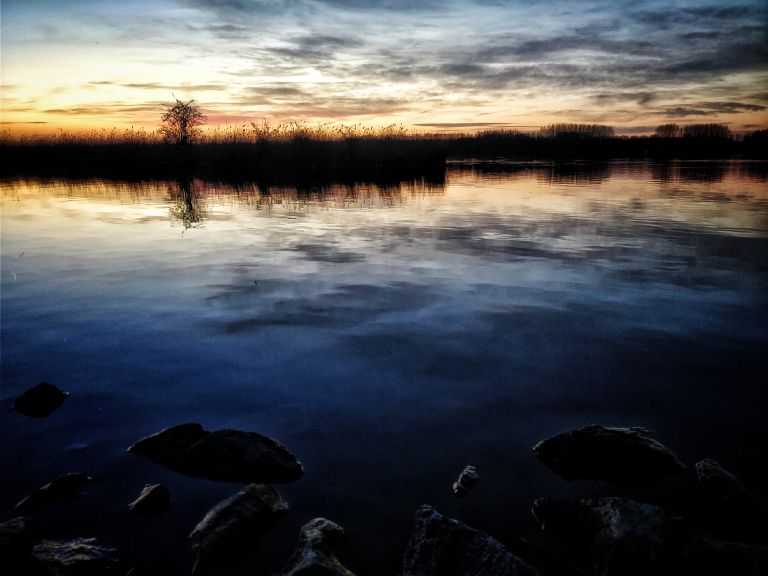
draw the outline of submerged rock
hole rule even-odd
[[[478,481],[478,475],[474,466],[468,465],[464,469],[459,476],[456,482],[452,484],[453,491],[456,496],[461,496],[467,493]]]
[[[69,395],[54,385],[45,382],[43,382],[26,391],[17,399],[13,405],[13,409],[22,414],[32,417],[40,418],[48,416],[60,406]]]
[[[545,498],[539,499],[534,502],[532,511],[542,530],[575,556],[585,556],[599,574],[621,576],[641,575],[661,573],[671,546],[678,541],[682,532],[673,516],[663,509],[652,505],[621,497],[588,498],[577,502],[563,502]]]
[[[30,507],[34,505],[73,500],[81,497],[85,495],[82,489],[93,479],[84,473],[68,473],[59,476],[49,483],[37,489],[28,496],[16,504],[15,509],[22,509]]]
[[[611,428],[599,426],[589,426],[578,430],[565,432],[539,442],[533,449],[539,459],[561,477],[567,480],[578,479],[603,480],[628,488],[645,489],[669,477],[685,472],[686,468],[668,448],[650,437],[649,431],[639,428]]]
[[[415,528],[404,555],[403,566],[403,576],[431,576],[435,575],[448,576],[533,576],[539,573],[512,553],[500,543],[488,535],[469,527],[458,521],[442,515],[433,508],[425,505],[417,510]]]
[[[0,523],[0,568],[4,575],[22,574],[29,571],[29,566],[32,561],[31,554],[33,544],[29,518],[24,517],[19,517]]]
[[[46,574],[52,576],[99,576],[110,572],[118,563],[115,549],[97,545],[96,538],[80,538],[69,541],[56,541],[44,540],[35,545],[32,550],[32,556],[38,563],[43,565]]]
[[[137,499],[130,503],[128,507],[130,511],[143,516],[155,516],[167,511],[170,506],[170,494],[167,488],[163,484],[145,485]]]
[[[253,548],[280,520],[288,512],[288,505],[271,486],[252,484],[241,491],[221,502],[211,509],[188,536],[198,557],[192,574],[203,575],[217,575],[225,572],[252,554]]]
[[[303,473],[302,465],[295,456],[277,441],[257,433],[232,430],[206,431],[198,424],[183,424],[162,431],[141,440],[129,448],[128,452],[145,455],[153,461],[187,475],[208,478],[213,480],[271,484],[296,481]]]
[[[297,545],[294,551],[286,564],[275,576],[306,576],[320,574],[327,576],[354,576],[354,574],[341,564],[335,556],[334,546],[344,533],[342,528],[333,522],[324,518],[315,518],[302,527]]]

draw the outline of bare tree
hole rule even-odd
[[[190,143],[199,133],[198,127],[206,123],[207,119],[193,99],[186,103],[176,98],[175,104],[167,104],[163,105],[164,111],[161,118],[162,124],[160,131],[167,140],[183,145]]]

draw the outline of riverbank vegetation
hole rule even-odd
[[[298,123],[274,125],[261,121],[234,127],[219,127],[194,131],[194,138],[176,132],[169,137],[168,130],[148,131],[144,129],[112,130],[32,136],[13,136],[7,132],[0,137],[1,175],[99,176],[142,179],[188,175],[285,181],[352,181],[369,179],[397,181],[414,177],[440,178],[447,159],[586,160],[590,161],[620,158],[681,159],[765,158],[768,147],[768,130],[757,131],[740,139],[735,138],[726,126],[717,124],[661,125],[652,136],[618,137],[610,126],[582,124],[554,124],[534,133],[511,130],[492,130],[469,134],[434,134],[412,133],[397,125],[375,128],[360,126],[310,126]]]

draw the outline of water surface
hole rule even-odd
[[[33,488],[64,472],[83,471],[95,477],[85,499],[31,512],[38,537],[96,536],[119,549],[138,574],[188,572],[193,560],[185,536],[213,503],[235,491],[238,485],[186,478],[124,451],[140,437],[178,423],[196,421],[211,430],[225,427],[256,431],[278,438],[302,460],[307,474],[298,482],[278,487],[293,512],[262,545],[248,573],[268,573],[282,564],[293,546],[300,524],[321,515],[343,524],[349,536],[340,556],[354,572],[395,575],[417,506],[426,502],[504,541],[518,535],[536,538],[529,502],[540,495],[571,497],[620,491],[604,484],[563,482],[536,461],[530,446],[548,435],[589,424],[647,426],[689,465],[706,456],[719,460],[764,498],[768,472],[760,456],[766,432],[763,358],[768,340],[768,186],[763,165],[727,163],[569,165],[453,165],[443,184],[411,182],[385,188],[372,185],[270,189],[199,181],[126,183],[103,181],[15,180],[2,182],[2,518],[14,517],[13,505]],[[72,396],[49,418],[34,421],[10,410],[11,399],[44,379],[68,391]],[[125,508],[145,483],[165,482],[174,497],[171,512],[153,521],[132,517]],[[454,499],[449,486],[466,464],[476,465],[482,481],[468,497]]]

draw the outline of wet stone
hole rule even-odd
[[[37,505],[75,500],[85,495],[83,489],[93,478],[83,473],[68,473],[59,476],[49,483],[37,489],[28,496],[16,504],[15,509],[23,509]]]
[[[187,475],[222,481],[275,484],[296,481],[303,473],[303,468],[297,458],[276,440],[257,433],[232,430],[206,431],[198,424],[184,424],[164,430],[141,440],[129,448],[129,452],[146,456],[155,462]]]
[[[613,428],[598,426],[589,426],[581,429],[562,433],[546,439],[535,445],[533,449],[540,461],[565,480],[581,479],[606,481],[631,489],[648,489],[659,482],[675,475],[684,473],[687,469],[667,447],[652,438],[647,430],[640,428]]]
[[[13,409],[20,413],[30,417],[39,418],[47,417],[62,404],[69,394],[55,386],[46,382],[42,382],[36,386],[26,391],[17,399],[13,405]]]
[[[285,566],[274,576],[299,576],[319,574],[327,576],[354,576],[354,574],[341,564],[335,555],[334,547],[344,534],[343,529],[337,524],[325,518],[315,518],[302,527],[297,545],[295,549]]]
[[[456,482],[452,484],[453,491],[456,496],[464,496],[479,480],[476,469],[474,466],[468,465],[464,469],[459,476]]]
[[[192,546],[198,557],[192,574],[201,575],[217,575],[226,572],[250,556],[259,542],[282,518],[288,511],[288,505],[271,486],[252,484],[241,491],[221,502],[211,509],[189,535]]]
[[[500,543],[488,535],[467,526],[457,520],[444,516],[431,507],[424,505],[417,510],[414,530],[404,555],[403,564],[403,576],[498,576],[533,576],[539,573],[525,562],[516,556]]]
[[[677,520],[667,511],[656,506],[621,497],[588,498],[575,502],[564,502],[546,498],[539,499],[534,502],[532,511],[542,530],[565,548],[566,552],[572,554],[575,560],[588,561],[598,573],[608,576],[628,576],[660,573],[670,549],[681,539],[684,533]]]
[[[32,548],[32,556],[45,570],[45,574],[51,576],[96,576],[113,573],[111,569],[117,565],[118,561],[115,549],[98,545],[95,538],[79,538],[69,541],[60,541],[42,540]]]
[[[170,506],[170,494],[167,488],[163,484],[145,485],[137,499],[130,503],[128,507],[131,512],[143,516],[155,516],[166,512]]]

